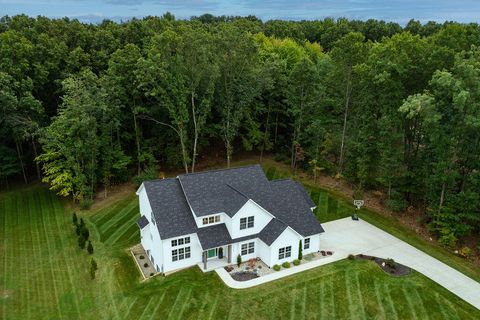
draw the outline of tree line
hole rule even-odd
[[[355,185],[358,191],[373,189],[383,191],[385,204],[394,211],[403,212],[411,207],[425,211],[422,221],[446,245],[454,246],[458,241],[480,230],[480,106],[480,28],[478,24],[443,23],[410,21],[406,26],[374,20],[363,21],[340,19],[295,22],[276,20],[264,22],[254,17],[216,17],[209,14],[181,21],[168,14],[116,23],[106,20],[98,26],[68,19],[31,18],[23,15],[0,18],[0,181],[4,189],[12,179],[42,179],[60,194],[88,206],[100,185],[106,194],[111,185],[153,173],[159,166],[182,167],[185,172],[193,172],[200,157],[213,152],[223,154],[228,167],[236,152],[256,150],[262,157],[267,152],[296,168],[312,171],[315,176],[320,172],[346,179]]]

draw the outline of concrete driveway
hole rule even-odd
[[[337,258],[341,257],[345,257],[349,254],[363,254],[375,256],[383,258],[391,258],[400,263],[408,266],[423,274],[479,309],[480,309],[480,284],[467,276],[401,240],[382,230],[364,221],[354,221],[349,218],[345,218],[322,224],[325,232],[321,237],[321,247],[327,250],[335,251]]]

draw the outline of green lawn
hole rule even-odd
[[[134,195],[99,211],[82,213],[91,229],[99,271],[97,279],[91,282],[88,275],[88,255],[77,247],[70,215],[56,196],[43,187],[32,187],[21,191],[0,194],[1,269],[0,276],[0,319],[295,319],[374,319],[471,319],[480,318],[480,312],[449,292],[418,273],[402,278],[396,278],[386,274],[372,262],[345,260],[247,290],[233,290],[225,287],[215,273],[204,274],[196,267],[165,277],[159,277],[142,282],[132,259],[125,249],[138,241],[138,232],[133,225],[139,211]]]
[[[374,211],[362,208],[359,213],[360,218],[386,231],[404,241],[458,270],[480,283],[480,269],[470,262],[456,255],[442,247],[437,242],[424,240],[412,230],[401,224],[396,218],[383,215]],[[316,216],[322,223],[342,218],[349,217],[355,210],[351,200],[341,194],[325,189],[313,184],[313,180],[301,180],[312,198],[318,206],[315,212]],[[278,179],[291,176],[288,169],[272,161],[267,161],[263,167],[269,179]]]

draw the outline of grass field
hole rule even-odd
[[[374,211],[363,208],[359,211],[360,218],[384,230],[441,261],[465,274],[480,283],[480,269],[470,262],[454,254],[438,244],[437,242],[428,241],[422,238],[411,229],[403,225],[394,217],[389,217]],[[311,197],[318,205],[315,213],[320,222],[326,222],[350,216],[355,210],[350,199],[341,194],[335,192],[331,190],[327,190],[315,185],[311,179],[301,179],[300,181],[304,184]],[[267,159],[263,167],[269,179],[276,179],[290,177],[289,167]]]
[[[0,318],[5,319],[315,319],[440,319],[479,319],[480,312],[417,272],[405,278],[396,278],[384,273],[379,267],[368,261],[342,261],[247,290],[233,290],[225,287],[215,273],[204,274],[196,267],[165,277],[158,277],[142,282],[132,259],[125,249],[139,240],[134,222],[138,214],[137,201],[133,195],[95,212],[81,213],[91,230],[95,249],[94,256],[99,265],[97,280],[91,281],[88,275],[88,254],[78,248],[71,223],[71,212],[65,212],[63,202],[45,188],[37,186],[19,191],[0,194],[1,269],[0,276]]]

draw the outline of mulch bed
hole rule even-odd
[[[407,275],[411,273],[411,268],[396,262],[394,262],[394,266],[393,268],[387,264],[387,263],[386,259],[360,254],[355,256],[355,259],[366,260],[374,261],[375,263],[387,273],[394,276],[403,276]]]
[[[233,273],[230,274],[233,279],[239,281],[247,281],[259,277],[256,273],[252,272],[248,272],[243,271],[239,272]]]

